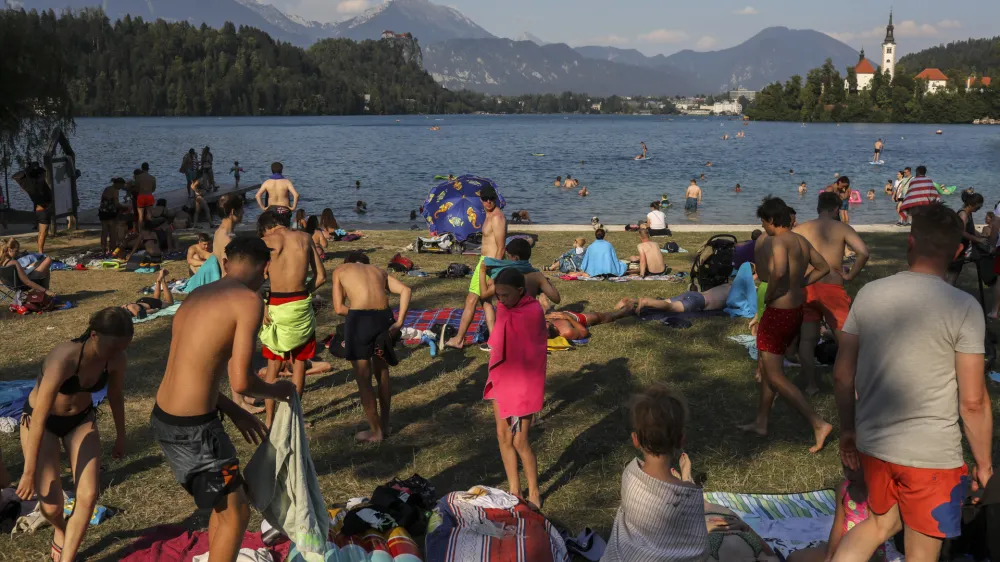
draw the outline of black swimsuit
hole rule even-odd
[[[76,414],[66,415],[49,414],[45,423],[45,429],[61,439],[78,427],[87,422],[95,421],[95,409],[91,403],[82,411]],[[74,374],[62,383],[58,391],[59,394],[70,395],[81,393],[92,393],[101,391],[107,386],[109,375],[107,363],[98,380],[93,386],[86,388],[82,387],[78,374],[85,344],[81,343],[80,353]],[[30,428],[30,421],[33,411],[30,402],[26,402],[22,412],[21,424]]]

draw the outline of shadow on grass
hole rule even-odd
[[[95,291],[87,290],[79,291],[69,294],[59,294],[58,297],[60,300],[73,302],[74,305],[92,298],[116,292],[115,290],[109,289],[110,290]]]

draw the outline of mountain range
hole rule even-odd
[[[439,5],[426,0],[388,0],[356,17],[339,23],[321,23],[290,15],[261,0],[5,0],[16,7],[63,10],[102,7],[112,21],[128,15],[221,27],[225,21],[258,28],[278,39],[304,47],[324,38],[379,39],[385,30],[414,35],[423,50],[424,67],[441,83],[451,89],[466,88],[493,94],[516,94],[573,91],[597,95],[622,94],[672,95],[677,94],[716,93],[738,87],[754,90],[796,74],[804,75],[830,57],[839,70],[857,63],[856,50],[818,31],[771,27],[733,48],[708,52],[682,51],[669,56],[647,56],[637,50],[600,46],[571,47],[548,43],[526,32],[516,40],[498,38],[453,8]]]

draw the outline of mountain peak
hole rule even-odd
[[[541,46],[547,45],[548,43],[534,35],[529,32],[523,32],[515,39],[518,41],[529,41]]]
[[[490,38],[495,37],[454,8],[435,4],[427,0],[388,0],[383,3],[370,9],[359,16],[334,25],[334,36],[358,40],[379,39],[383,31],[389,30],[398,33],[410,33],[422,43],[426,44],[458,38]]]

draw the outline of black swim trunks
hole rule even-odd
[[[160,445],[176,479],[194,499],[198,508],[203,509],[214,507],[245,483],[239,469],[239,462],[236,450],[225,430],[217,411],[197,416],[184,417],[171,415],[161,410],[158,405],[154,405],[150,420],[153,435]]]
[[[376,340],[383,334],[396,322],[391,310],[385,309],[383,310],[350,310],[345,321],[345,334],[344,339],[345,359],[349,361],[368,360],[376,355]]]
[[[35,210],[36,221],[40,225],[49,225],[53,218],[53,214],[52,205],[50,204],[41,210]]]

